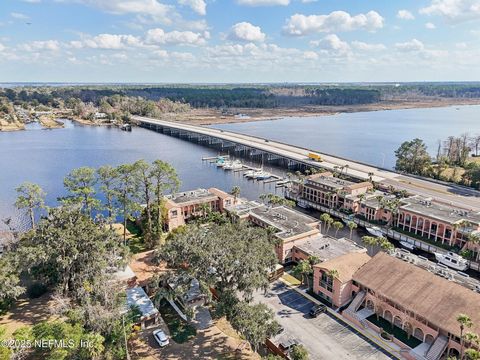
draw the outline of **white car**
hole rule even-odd
[[[153,335],[160,347],[164,347],[168,345],[169,343],[169,339],[165,332],[163,330],[159,329],[158,329],[153,332]]]

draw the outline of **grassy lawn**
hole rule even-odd
[[[148,250],[145,246],[141,232],[140,228],[133,223],[129,221],[128,223],[127,221],[127,230],[130,232],[131,236],[128,240],[128,245],[130,249],[131,253],[135,254],[143,252],[147,250]]]
[[[167,325],[170,333],[171,339],[180,344],[188,341],[196,336],[196,329],[191,325],[186,322],[182,319],[178,315],[168,302],[162,301],[160,305],[159,310],[163,318]]]
[[[281,278],[290,284],[294,286],[298,286],[301,285],[301,281],[295,277],[287,273],[284,273]]]
[[[375,314],[368,317],[367,320],[383,329],[386,332],[393,335],[394,337],[402,342],[408,346],[414,348],[423,342],[412,336],[408,337],[407,333],[403,330],[393,325],[389,322],[381,317],[377,321],[377,317]]]

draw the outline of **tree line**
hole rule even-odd
[[[470,135],[465,133],[459,136],[451,136],[444,140],[439,140],[435,157],[431,156],[424,141],[418,138],[402,143],[395,153],[397,159],[395,167],[396,170],[412,174],[424,176],[446,181],[451,181],[475,188],[480,188],[480,162],[475,160],[479,156],[480,148],[480,135]]]
[[[153,248],[158,242],[163,232],[165,194],[177,191],[180,185],[180,181],[174,168],[169,164],[160,160],[156,160],[149,164],[142,159],[131,164],[123,164],[116,167],[107,165],[97,168],[83,167],[72,170],[64,179],[64,186],[67,192],[66,196],[59,199],[62,204],[76,206],[84,213],[90,216],[103,217],[110,227],[120,216],[123,222],[123,239],[126,244],[127,222],[132,221],[140,215],[142,222],[143,237],[147,248]],[[25,209],[33,229],[36,225],[35,219],[44,207],[45,193],[37,184],[25,183],[17,188],[18,197],[15,205],[20,209]]]

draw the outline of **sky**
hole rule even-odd
[[[480,0],[0,0],[0,82],[55,82],[218,83],[314,82],[480,81]]]

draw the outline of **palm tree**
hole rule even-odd
[[[477,346],[479,345],[480,339],[479,335],[471,332],[466,332],[464,335],[464,339],[466,346],[470,348],[471,346],[475,344]]]
[[[378,245],[378,240],[376,237],[370,236],[363,236],[362,239],[363,244],[367,246],[370,246],[370,252],[373,252],[373,247],[376,245]]]
[[[302,281],[302,285],[304,283],[304,279],[306,279],[306,283],[308,288],[310,288],[309,281],[309,276],[312,272],[313,271],[312,266],[309,260],[302,260],[293,268],[293,272],[301,276]]]
[[[352,221],[349,221],[347,224],[347,226],[350,230],[350,239],[352,239],[353,234],[353,230],[357,228],[358,227],[356,223]]]
[[[322,224],[323,223],[325,226],[326,228],[327,224],[331,218],[331,216],[327,213],[322,213],[319,218]],[[321,233],[321,228],[320,231]]]
[[[237,202],[237,198],[240,196],[241,190],[239,186],[234,186],[231,190],[230,194],[234,196],[234,204],[238,203]]]
[[[211,210],[211,205],[208,203],[203,203],[199,205],[199,207],[200,211],[204,220],[206,219],[208,214]]]
[[[338,231],[344,228],[344,227],[343,223],[339,221],[334,221],[336,222],[332,222],[334,223],[332,224],[335,229],[335,237],[337,237]]]
[[[460,327],[461,350],[460,353],[460,359],[463,359],[464,345],[464,343],[463,332],[465,328],[470,328],[474,325],[471,319],[468,315],[464,314],[459,314],[456,319]]]
[[[331,269],[328,273],[328,275],[332,280],[339,277],[339,273],[338,270],[334,269]]]
[[[380,237],[376,239],[377,242],[380,246],[385,252],[389,252],[394,250],[394,245],[388,241],[385,237]]]

